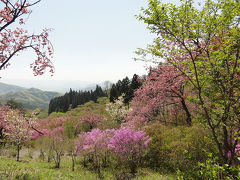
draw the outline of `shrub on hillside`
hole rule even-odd
[[[144,131],[136,130],[134,126],[126,126],[128,127],[121,126],[121,128],[116,130],[114,130],[114,134],[109,141],[108,148],[112,149],[119,158],[121,165],[126,168],[130,169],[131,173],[134,175],[137,171],[137,169],[141,163],[145,148],[146,149],[148,145],[148,143],[152,140],[149,136],[148,137]]]
[[[213,141],[209,135],[210,133],[201,126],[196,124],[190,127],[167,127],[159,123],[155,123],[147,127],[146,130],[147,134],[152,137],[152,141],[150,142],[148,151],[145,157],[148,160],[146,166],[148,166],[155,169],[159,169],[167,171],[171,171],[175,172],[179,170],[186,172],[190,172],[197,166],[198,162],[205,162],[207,158],[207,153],[205,151],[215,153],[216,149],[215,145]]]
[[[90,132],[88,132],[81,134],[76,142],[76,151],[78,155],[84,157],[84,161],[85,161],[87,157],[90,163],[91,161],[91,165],[96,172],[98,173],[99,177],[102,177],[102,169],[106,164],[109,150],[108,147],[109,139],[112,135],[113,130],[106,130],[94,129]]]

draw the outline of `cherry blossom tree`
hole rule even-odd
[[[31,140],[32,135],[31,132],[32,128],[36,123],[36,121],[34,117],[29,117],[31,118],[25,117],[18,111],[16,110],[9,110],[4,118],[5,124],[5,129],[3,133],[8,141],[13,144],[17,147],[17,161],[19,161],[19,154],[21,149],[24,144],[30,140]]]
[[[0,12],[0,70],[7,68],[10,64],[10,60],[15,56],[19,55],[23,51],[28,49],[32,49],[36,54],[36,58],[34,62],[29,66],[33,69],[34,75],[42,75],[48,68],[51,73],[54,73],[54,68],[50,60],[53,54],[53,48],[48,38],[51,29],[45,29],[39,34],[29,34],[27,30],[22,28],[23,24],[25,24],[26,20],[32,12],[30,8],[40,2],[42,0],[36,0],[32,2],[25,0],[1,0],[0,3],[1,7]]]
[[[64,154],[65,150],[65,147],[67,139],[64,136],[64,129],[63,127],[59,127],[52,130],[51,136],[50,134],[49,136],[51,140],[50,148],[53,150],[53,156],[52,156],[55,163],[55,168],[60,168],[61,159]]]
[[[128,113],[127,121],[131,121],[139,124],[146,123],[158,118],[160,122],[161,121],[167,123],[166,119],[170,119],[170,117],[177,117],[181,116],[186,117],[186,122],[190,127],[192,123],[191,114],[188,105],[186,101],[187,97],[185,87],[186,79],[183,75],[178,69],[171,65],[161,63],[161,64],[154,68],[150,68],[150,73],[142,87],[135,91],[135,96],[131,103],[132,112]],[[179,122],[174,121],[175,125]]]
[[[64,136],[64,128],[60,126],[53,129],[45,129],[39,130],[44,134],[39,134],[36,130],[32,138],[32,139],[37,140],[41,148],[40,151],[43,158],[45,155],[44,151],[45,152],[48,154],[48,162],[50,162],[52,158],[53,159],[55,164],[55,168],[60,168],[61,162],[61,160],[64,154],[66,147],[65,147],[67,143],[68,139]]]
[[[6,126],[5,115],[6,117],[8,110],[9,112],[9,107],[7,106],[0,106],[0,145],[4,143],[5,141],[4,142],[5,136],[4,131],[6,130]]]
[[[51,158],[54,160],[55,164],[55,168],[60,168],[61,160],[61,159],[64,154],[68,140],[64,133],[64,123],[69,119],[66,117],[60,117],[56,118],[48,118],[44,119],[39,122],[37,127],[39,131],[34,131],[32,139],[34,139],[38,141],[40,145],[42,155],[44,156],[44,151],[47,151],[48,155],[48,160],[49,162]]]
[[[40,129],[50,129],[50,130],[54,129],[58,127],[63,127],[65,122],[69,119],[70,119],[70,117],[64,116],[60,117],[48,117],[39,121],[38,122],[38,126],[36,126]]]
[[[102,122],[103,122],[104,119],[102,115],[93,113],[87,113],[83,115],[79,120],[76,126],[75,127],[76,130],[81,124],[86,123],[88,126],[88,130],[90,130],[90,131],[98,126],[96,125]]]

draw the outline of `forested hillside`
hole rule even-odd
[[[0,82],[0,95],[1,95],[11,92],[15,92],[25,90],[26,88],[18,86],[12,85],[7,84],[3,83]]]
[[[127,77],[123,78],[125,79],[119,80],[116,84],[112,84],[111,88],[109,89],[102,90],[101,86],[97,85],[95,90],[85,91],[75,91],[71,89],[70,90],[69,92],[62,96],[53,98],[50,102],[49,105],[49,114],[53,112],[65,112],[70,109],[73,109],[89,101],[92,101],[97,102],[97,98],[102,97],[109,97],[110,102],[113,102],[118,99],[119,96],[123,95],[124,99],[124,103],[127,104],[131,101],[134,96],[134,91],[138,89],[141,85],[144,80],[145,79],[141,79],[138,75],[134,74],[131,80]]]
[[[1,96],[0,97],[0,101],[3,105],[4,104],[9,100],[13,99],[14,101],[22,103],[26,108],[31,109],[41,108],[43,109],[48,108],[49,103],[51,99],[62,94],[55,92],[42,91],[38,89],[32,88],[30,89],[28,89],[20,91],[14,92],[10,92]]]
[[[70,90],[69,92],[62,96],[56,97],[52,99],[51,100],[49,104],[49,108],[48,112],[49,114],[53,112],[66,112],[67,110],[76,108],[79,105],[81,105],[89,101],[92,101],[97,102],[97,98],[107,96],[106,92],[103,91],[101,87],[97,85],[95,90],[93,91],[75,91],[71,89]]]
[[[112,101],[113,103],[115,99],[116,101],[120,95],[124,94],[124,103],[127,104],[131,101],[134,96],[134,91],[140,87],[144,81],[144,78],[139,77],[137,74],[134,74],[132,78],[130,79],[127,77],[121,80],[118,80],[117,83],[113,84],[110,90],[110,95],[109,95],[111,103]]]

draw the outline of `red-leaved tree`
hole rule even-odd
[[[0,0],[0,8],[1,6],[0,13],[0,70],[2,70],[9,66],[11,60],[14,56],[19,55],[19,53],[27,49],[32,49],[35,53],[37,57],[30,67],[33,69],[34,75],[42,75],[46,70],[47,68],[51,69],[49,70],[52,74],[54,72],[54,68],[50,60],[53,53],[53,49],[51,44],[48,38],[50,29],[45,29],[39,34],[29,34],[26,29],[21,28],[24,23],[25,25],[25,20],[24,18],[29,16],[32,12],[30,8],[42,0],[36,0],[31,3],[27,0]]]

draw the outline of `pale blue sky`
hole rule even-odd
[[[24,52],[18,57],[12,58],[11,65],[7,70],[0,72],[1,82],[6,82],[10,79],[57,80],[76,80],[96,82],[101,82],[106,80],[115,81],[123,78],[127,76],[131,77],[135,73],[142,75],[146,72],[144,66],[146,63],[139,61],[134,61],[133,58],[135,56],[134,51],[139,47],[143,48],[152,41],[153,37],[146,28],[146,25],[139,21],[133,16],[140,13],[140,8],[147,6],[147,0],[94,0],[90,1],[84,0],[70,0],[66,1],[52,0],[43,0],[33,8],[33,11],[27,22],[26,28],[31,32],[39,33],[41,28],[52,28],[55,30],[49,35],[55,50],[53,61],[56,71],[53,77],[48,73],[40,77],[34,77],[28,65],[34,60],[35,56],[29,52]]]

